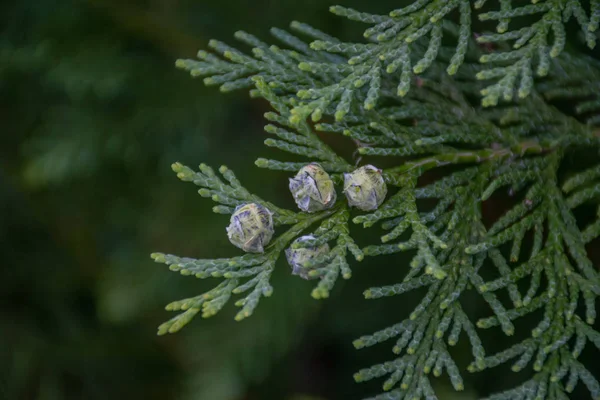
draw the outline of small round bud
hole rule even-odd
[[[309,276],[310,271],[318,267],[318,266],[305,267],[304,264],[317,257],[317,256],[327,254],[329,251],[329,247],[327,243],[317,247],[294,248],[290,246],[285,252],[288,262],[292,268],[292,274],[300,276],[302,278],[307,280],[316,278],[316,276]],[[314,236],[310,235],[306,235],[298,238],[292,243],[300,243],[309,240],[314,239]]]
[[[226,229],[228,237],[232,244],[241,249],[247,252],[258,253],[262,253],[265,247],[270,241],[274,232],[274,228],[272,214],[268,209],[261,205],[256,203],[250,203],[237,207],[231,217],[230,224]]]
[[[350,173],[344,173],[344,192],[350,205],[358,208],[364,211],[369,211],[376,210],[383,202],[387,193],[387,187],[382,175],[382,171],[371,165],[366,165]]]
[[[324,169],[317,163],[312,163],[302,167],[295,177],[289,179],[289,188],[299,208],[306,212],[314,212],[330,208],[334,205],[337,197],[332,179]]]

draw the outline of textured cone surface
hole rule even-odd
[[[289,188],[298,206],[301,210],[309,213],[323,210],[332,207],[335,202],[337,197],[333,182],[327,172],[318,163],[311,163],[302,168],[294,178],[290,178]]]
[[[387,187],[382,175],[382,171],[371,165],[366,165],[350,173],[344,174],[344,192],[350,205],[358,208],[364,211],[369,211],[376,210],[383,202],[387,193]]]
[[[289,247],[285,252],[288,262],[292,268],[292,274],[297,275],[306,280],[315,279],[316,276],[312,277],[308,275],[310,271],[319,267],[320,266],[305,267],[304,263],[308,262],[320,255],[323,255],[328,253],[330,249],[327,243],[317,247],[300,248],[296,249]],[[294,243],[306,241],[315,238],[311,235],[303,236],[295,240]]]
[[[258,253],[262,253],[265,247],[271,240],[274,231],[272,213],[262,205],[255,203],[250,203],[238,207],[232,215],[230,220],[230,224],[226,230],[230,241],[237,247],[247,252]]]

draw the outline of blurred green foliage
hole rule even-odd
[[[169,315],[161,308],[172,299],[211,285],[172,274],[147,257],[155,248],[202,257],[221,257],[231,248],[224,233],[227,217],[210,213],[209,203],[172,176],[169,165],[176,160],[192,165],[204,162],[215,165],[225,162],[256,192],[284,204],[293,204],[286,190],[286,174],[248,169],[258,154],[266,156],[277,151],[262,148],[265,103],[251,102],[242,92],[222,96],[215,88],[207,89],[173,67],[175,58],[191,57],[213,37],[229,42],[233,32],[241,29],[266,37],[269,26],[285,27],[290,20],[306,21],[334,35],[350,39],[358,37],[359,28],[326,12],[329,4],[321,0],[273,0],[208,2],[193,0],[16,0],[0,3],[0,250],[3,266],[0,276],[0,399],[263,399],[311,400],[357,398],[372,391],[373,385],[354,385],[351,376],[359,367],[380,359],[386,348],[366,354],[354,352],[351,342],[358,336],[389,324],[388,315],[413,309],[420,294],[382,302],[364,302],[361,290],[402,276],[382,260],[356,268],[353,280],[337,287],[333,297],[321,304],[310,297],[311,284],[291,277],[286,265],[280,265],[274,276],[275,293],[242,326],[232,321],[232,307],[210,320],[196,321],[175,337],[155,337],[155,327]],[[444,381],[438,389],[441,399],[472,399],[492,387],[514,385],[515,375],[495,376],[495,383],[483,372],[470,382],[465,393],[444,395]],[[399,2],[346,0],[337,3],[380,13],[397,6]],[[475,314],[486,305],[469,304]],[[464,364],[470,362],[470,351],[465,351]]]

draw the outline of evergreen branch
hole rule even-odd
[[[557,58],[563,51],[566,40],[564,24],[574,15],[584,33],[588,47],[595,48],[595,36],[589,28],[596,29],[594,25],[590,24],[588,16],[578,1],[569,1],[551,0],[513,8],[510,1],[501,1],[502,10],[478,14],[481,21],[492,20],[499,21],[497,28],[498,34],[483,34],[476,39],[480,43],[502,43],[508,41],[513,41],[513,50],[502,52],[495,52],[481,56],[480,62],[497,64],[501,66],[483,70],[477,74],[478,79],[498,79],[498,82],[485,88],[480,92],[483,96],[482,105],[487,106],[497,105],[499,98],[508,101],[513,100],[515,88],[518,88],[518,98],[525,98],[530,94],[533,88],[533,74],[534,62],[537,61],[536,75],[545,76],[549,71],[550,58]],[[541,14],[539,20],[531,25],[515,31],[508,31],[508,24],[513,18]],[[548,43],[548,36],[551,31],[555,41],[550,47]]]
[[[598,273],[590,268],[590,263],[581,244],[576,238],[581,237],[570,210],[569,202],[563,198],[556,184],[556,173],[560,160],[560,153],[553,153],[544,171],[538,171],[544,187],[552,189],[541,197],[542,204],[537,216],[547,219],[549,228],[549,235],[544,247],[537,252],[528,260],[504,276],[481,287],[481,291],[496,290],[515,283],[527,275],[533,275],[530,289],[520,308],[508,311],[507,318],[513,319],[527,314],[537,308],[544,306],[544,315],[537,327],[532,330],[531,337],[516,345],[502,352],[484,359],[484,368],[493,367],[517,356],[522,356],[513,367],[514,371],[522,370],[537,354],[532,368],[539,373],[534,378],[523,386],[495,395],[489,398],[510,398],[522,396],[525,390],[545,391],[549,382],[556,392],[572,391],[577,378],[569,378],[566,389],[559,383],[568,369],[582,373],[594,398],[598,392],[598,383],[576,359],[580,350],[576,351],[574,356],[565,357],[568,342],[577,333],[579,339],[583,337],[582,331],[591,332],[576,314],[579,296],[582,291],[586,306],[586,319],[588,324],[593,324],[596,316],[595,303],[600,284]],[[518,232],[532,227],[522,221],[532,220],[536,211],[531,217],[523,219],[502,232],[504,237],[523,237]],[[539,298],[531,300],[538,288],[540,276],[543,274],[548,282],[546,292]],[[478,321],[478,327],[489,328],[502,322],[498,316]],[[563,187],[569,189],[575,186],[577,182],[590,175],[588,170],[567,181]],[[477,252],[489,246],[494,247],[499,243],[471,246],[467,252]],[[575,267],[564,254],[567,248],[575,262]],[[578,348],[586,343],[578,339]],[[473,365],[469,368],[474,370],[483,368]]]
[[[581,236],[573,222],[569,209],[580,202],[561,198],[555,181],[556,171],[561,159],[561,153],[538,145],[525,144],[514,148],[450,158],[438,156],[406,163],[387,175],[395,176],[394,183],[403,188],[409,187],[406,176],[415,173],[420,174],[443,163],[477,162],[481,164],[433,183],[430,188],[420,188],[421,197],[449,196],[436,213],[442,213],[453,201],[455,208],[462,209],[461,201],[473,202],[472,193],[482,193],[481,198],[485,199],[502,185],[530,180],[534,182],[523,202],[508,213],[487,234],[493,241],[463,247],[467,253],[477,253],[489,248],[487,254],[499,268],[503,276],[495,281],[484,284],[477,272],[486,256],[480,257],[477,266],[461,261],[463,271],[454,285],[455,289],[442,304],[446,307],[455,303],[468,280],[477,288],[497,316],[479,321],[478,326],[485,329],[500,324],[507,335],[514,331],[511,320],[541,307],[545,307],[545,316],[532,333],[532,337],[508,350],[473,363],[469,370],[474,371],[499,365],[511,358],[522,355],[514,371],[524,368],[537,352],[533,368],[548,378],[556,372],[548,360],[554,360],[575,332],[573,318],[580,288],[585,287],[587,308],[586,319],[592,324],[595,316],[595,294],[600,288],[597,274],[591,271],[584,250],[572,239]],[[530,259],[511,271],[502,254],[495,249],[504,240],[522,240],[525,231],[533,227],[542,226],[545,219],[549,221],[551,232],[566,232],[562,239],[554,233],[543,248],[541,240]],[[369,289],[364,295],[369,298],[401,294],[416,288],[434,284],[435,280],[426,275],[416,276],[409,274],[404,283]],[[489,184],[462,191],[460,185],[468,183],[469,174],[477,172],[479,179],[486,179],[481,169],[487,166],[495,166],[496,180]],[[358,222],[371,224],[383,217],[395,217],[403,208],[397,206],[398,200],[390,198],[387,204],[392,205],[367,216],[357,217]],[[504,310],[496,298],[487,296],[489,291],[508,288],[516,310]],[[537,275],[526,297],[522,299],[515,284],[519,279],[532,274]],[[578,174],[566,183],[567,188],[576,187],[579,182],[585,182],[595,178],[595,168]],[[585,279],[573,268],[562,254],[563,241],[570,249]],[[548,281],[547,297],[533,299],[542,273]],[[359,347],[390,337],[381,333],[371,337],[364,337],[354,343]],[[438,335],[443,336],[453,316],[447,314],[440,319]],[[522,158],[518,168],[497,168],[506,162],[514,166],[515,158],[526,154],[539,156]],[[388,251],[381,247],[370,247],[364,250],[369,255]],[[520,396],[522,387],[497,396]],[[423,268],[418,253],[411,266],[415,268]],[[517,260],[520,245],[512,250],[511,262]],[[540,187],[555,187],[555,192],[542,193]],[[545,386],[536,378],[537,391],[543,391]],[[474,236],[456,232],[456,238]],[[449,248],[456,248],[457,243],[449,240]],[[403,218],[395,222],[407,228]],[[397,196],[402,199],[407,195],[401,190]],[[399,177],[390,174],[407,171]],[[405,320],[400,326],[410,328]],[[455,219],[471,219],[463,215]],[[398,331],[398,326],[393,326],[394,331]],[[396,248],[404,247],[401,242]],[[458,334],[454,332],[453,342]],[[447,276],[445,282],[452,280]]]
[[[345,172],[350,171],[351,167],[343,158],[338,155],[318,137],[307,122],[303,120],[292,122],[292,114],[294,109],[290,110],[277,93],[271,89],[270,85],[261,77],[254,77],[257,91],[278,111],[278,114],[270,112],[265,115],[266,118],[285,127],[296,130],[298,134],[293,133],[287,130],[271,125],[266,125],[265,130],[280,137],[283,141],[277,141],[269,138],[265,142],[266,146],[275,147],[288,152],[301,155],[308,157],[312,160],[317,160],[326,164],[327,170]],[[275,169],[286,169],[285,165],[279,166],[274,162],[270,160],[266,162],[261,160],[256,162],[257,166]]]
[[[270,297],[274,291],[269,282],[276,262],[285,248],[293,238],[299,235],[314,223],[331,215],[333,211],[327,210],[316,214],[304,217],[276,239],[266,248],[264,254],[248,254],[238,257],[215,259],[201,259],[183,258],[172,255],[160,253],[153,253],[152,257],[155,262],[167,264],[172,271],[179,272],[183,275],[191,275],[201,279],[212,277],[225,279],[214,288],[198,296],[173,302],[166,306],[167,310],[175,311],[184,310],[185,312],[162,324],[158,329],[158,334],[175,333],[188,323],[198,312],[202,311],[202,317],[207,318],[216,314],[223,308],[233,294],[239,294],[252,289],[247,295],[234,304],[242,309],[236,314],[235,319],[239,321],[252,315],[261,297]],[[245,283],[240,282],[244,278],[250,278]]]
[[[403,281],[366,289],[364,296],[369,299],[400,295],[419,288],[425,292],[418,305],[400,322],[354,341],[355,348],[364,348],[394,338],[395,359],[363,369],[354,376],[358,382],[386,376],[382,393],[372,399],[436,397],[428,375],[440,376],[445,370],[455,390],[463,390],[463,378],[446,345],[454,346],[465,332],[474,359],[468,369],[473,372],[498,366],[514,359],[514,372],[531,365],[535,376],[520,386],[492,395],[490,399],[564,399],[580,380],[596,398],[600,392],[598,382],[577,359],[588,341],[600,345],[600,336],[592,327],[596,317],[596,300],[600,293],[600,277],[585,246],[600,235],[600,204],[596,219],[582,227],[573,212],[584,204],[597,205],[600,198],[600,172],[595,164],[558,182],[564,155],[585,146],[593,150],[600,148],[600,135],[590,127],[600,119],[597,89],[600,65],[588,58],[570,56],[563,52],[566,40],[563,24],[573,16],[584,30],[590,47],[598,24],[598,2],[592,1],[589,16],[577,1],[552,0],[515,7],[510,0],[501,0],[499,9],[478,15],[481,20],[498,21],[498,33],[478,36],[479,44],[514,43],[513,51],[484,50],[470,45],[471,6],[467,0],[420,0],[383,16],[335,6],[331,12],[370,25],[365,31],[366,43],[346,43],[304,24],[292,22],[292,29],[313,40],[310,45],[282,30],[271,30],[290,50],[266,45],[246,32],[235,36],[253,47],[253,58],[216,41],[210,44],[228,61],[200,52],[201,61],[178,61],[194,75],[207,75],[206,84],[222,84],[221,90],[253,87],[251,95],[266,99],[275,111],[264,114],[268,121],[266,145],[316,161],[329,173],[352,172],[355,168],[321,140],[307,120],[316,121],[315,130],[343,135],[355,141],[358,166],[361,156],[398,157],[396,164],[382,171],[386,184],[397,187],[397,193],[377,197],[377,206],[352,218],[352,223],[368,228],[378,224],[386,231],[379,243],[359,249],[349,228],[350,210],[341,198],[327,211],[297,213],[276,207],[245,190],[227,169],[220,170],[228,184],[203,165],[199,174],[176,163],[179,178],[201,185],[200,193],[218,202],[217,212],[231,213],[237,205],[252,202],[271,210],[276,223],[292,226],[261,253],[225,259],[197,260],[159,254],[152,257],[185,274],[226,278],[220,285],[203,295],[172,303],[171,308],[185,311],[161,327],[160,333],[179,329],[201,310],[208,316],[218,311],[234,293],[250,293],[235,304],[243,307],[236,319],[250,315],[261,297],[270,294],[269,276],[284,247],[294,274],[319,280],[311,295],[316,298],[327,298],[340,275],[347,280],[352,274],[347,252],[357,259],[414,250]],[[529,336],[496,354],[487,355],[477,330],[498,327],[509,337],[515,330],[514,321],[538,310],[543,314]],[[484,222],[481,205],[505,189],[521,199],[495,221]],[[473,289],[491,309],[492,315],[473,324],[459,302],[464,293]],[[476,78],[498,80],[483,90],[483,106],[495,106],[499,99],[511,100],[517,87],[521,102],[504,107],[475,109],[472,98],[482,89]],[[300,171],[306,163],[258,159],[257,166],[288,171]],[[574,99],[574,114],[587,125],[551,105],[548,99]],[[540,20],[515,31],[507,30],[513,19],[530,16]],[[447,31],[459,38],[457,48],[443,47],[442,38]],[[494,268],[500,275],[486,283],[482,270]],[[461,17],[458,29],[446,20],[453,10]],[[444,176],[431,182],[429,171],[440,168]],[[492,63],[494,68],[471,63],[471,53],[480,56],[481,64]],[[513,306],[505,306],[499,294],[506,289]],[[532,70],[537,67],[537,74],[549,76],[536,86]],[[320,225],[307,235],[290,242],[318,221]],[[427,209],[421,209],[423,200],[436,202]],[[289,254],[310,254],[290,261]],[[530,235],[532,239],[529,254],[524,253]],[[474,8],[481,8],[486,1],[478,0]],[[340,183],[341,177],[333,174],[332,182]],[[430,182],[419,187],[420,179]],[[547,45],[551,34],[555,43]]]
[[[357,372],[354,377],[357,382],[362,382],[388,375],[388,379],[383,384],[383,391],[389,391],[399,384],[399,389],[396,393],[411,398],[419,394],[425,389],[429,391],[431,396],[435,396],[430,386],[422,381],[423,377],[421,371],[428,375],[433,369],[434,376],[439,377],[445,368],[455,389],[459,391],[464,389],[463,380],[447,349],[446,345],[440,335],[436,335],[436,328],[440,322],[441,314],[445,312],[439,308],[439,302],[431,302],[440,286],[440,281],[433,283],[423,301],[412,314],[410,318],[395,326],[372,336],[364,337],[353,342],[358,349],[371,344],[373,338],[377,341],[389,338],[391,332],[401,335],[393,349],[394,353],[399,354],[406,348],[406,354],[392,361],[370,367]],[[445,311],[446,315],[451,311]]]
[[[537,86],[538,91],[548,100],[563,99],[567,99],[576,103],[575,112],[590,125],[600,125],[600,61],[586,56],[574,57],[567,53],[563,53],[560,58],[554,60],[554,67],[552,68],[551,79]]]
[[[397,177],[412,171],[416,171],[419,175],[431,169],[444,166],[467,163],[481,163],[489,161],[499,161],[505,159],[545,153],[550,151],[560,143],[553,143],[541,144],[537,142],[528,141],[517,144],[511,148],[487,149],[473,151],[457,151],[439,154],[413,161],[409,161],[398,167],[391,168],[386,171],[388,179],[396,184],[400,184]]]
[[[213,208],[213,212],[231,214],[235,207],[247,203],[257,203],[262,205],[274,213],[274,218],[277,224],[294,224],[300,220],[298,214],[288,210],[280,208],[269,202],[263,200],[257,196],[252,194],[245,188],[241,184],[230,169],[225,166],[220,166],[219,171],[227,181],[226,183],[216,175],[213,169],[204,164],[199,165],[200,172],[195,172],[191,169],[179,163],[173,163],[172,169],[182,181],[191,182],[202,188],[197,191],[203,197],[208,197],[221,205]]]
[[[176,62],[177,67],[189,71],[192,77],[207,76],[204,80],[205,85],[220,85],[220,90],[226,92],[244,88],[248,89],[255,86],[251,78],[260,76],[275,87],[286,87],[285,82],[292,82],[296,85],[301,84],[308,88],[316,84],[313,78],[297,67],[298,60],[309,56],[292,50],[281,49],[276,46],[269,46],[248,33],[240,31],[235,34],[235,38],[253,47],[253,57],[250,57],[223,43],[215,40],[209,41],[209,46],[223,56],[225,60],[219,58],[201,49],[196,56],[201,60],[181,59]],[[290,40],[294,36],[278,29],[277,36]]]

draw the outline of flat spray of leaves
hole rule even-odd
[[[588,11],[578,1],[548,0],[513,7],[511,0],[499,1],[499,9],[481,12],[486,2],[420,0],[386,15],[375,15],[335,6],[331,12],[370,25],[364,32],[365,43],[345,43],[307,25],[293,21],[290,32],[275,28],[270,31],[282,46],[269,45],[242,31],[234,36],[252,47],[252,57],[216,40],[209,44],[222,58],[201,50],[198,60],[179,60],[176,65],[227,91],[248,87],[252,96],[268,100],[274,111],[266,113],[268,138],[264,144],[307,158],[303,163],[258,158],[257,167],[289,171],[291,176],[311,162],[317,162],[338,183],[356,168],[320,140],[314,130],[353,138],[360,156],[388,157],[398,163],[382,172],[390,193],[378,208],[351,216],[351,209],[343,195],[330,207],[313,212],[283,209],[250,193],[225,166],[218,172],[203,164],[197,172],[176,162],[172,167],[180,179],[198,185],[200,195],[216,201],[216,213],[231,214],[237,206],[255,202],[272,212],[277,234],[263,252],[220,259],[192,259],[154,252],[152,258],[187,276],[223,278],[221,282],[208,292],[169,304],[166,309],[183,312],[159,327],[159,334],[176,332],[200,312],[205,318],[214,315],[234,296],[238,296],[236,321],[250,316],[261,299],[272,295],[271,272],[290,246],[323,249],[306,266],[317,283],[311,295],[326,299],[338,278],[351,278],[350,261],[413,250],[415,255],[402,282],[365,289],[365,299],[378,299],[425,287],[423,299],[407,318],[353,342],[358,349],[393,340],[391,360],[356,372],[355,381],[384,378],[383,393],[371,399],[436,399],[430,377],[446,374],[456,390],[463,390],[463,371],[456,364],[449,349],[462,339],[468,342],[474,358],[467,371],[476,372],[510,362],[514,371],[530,368],[534,375],[520,386],[492,395],[489,399],[565,399],[580,381],[595,398],[600,398],[600,384],[578,359],[588,342],[600,348],[600,333],[593,329],[600,286],[599,274],[585,246],[600,236],[600,163],[558,175],[566,155],[586,149],[600,155],[600,65],[595,59],[562,51],[567,40],[563,24],[573,17],[582,29],[585,43],[593,49],[600,16],[600,1],[592,0]],[[508,336],[515,334],[515,320],[541,309],[541,318],[529,336],[497,354],[488,354],[479,336],[480,330],[500,328]],[[508,187],[520,200],[490,225],[484,223],[481,204]],[[461,305],[461,297],[468,291],[475,292],[488,304],[491,316],[474,322]],[[387,233],[363,249],[353,241],[352,231],[361,225],[365,229],[379,224]],[[472,35],[471,24],[475,11],[481,21],[497,21],[497,33]],[[576,119],[551,106],[550,99],[569,98],[575,106]],[[592,221],[577,221],[573,212],[582,206],[598,209]],[[423,186],[420,179],[432,170],[454,171]],[[533,24],[510,31],[511,20],[529,16]],[[481,271],[496,270],[497,278],[486,282]],[[452,12],[460,17],[458,27],[447,19]],[[511,304],[499,300],[500,292],[507,292]],[[436,202],[434,208],[424,209],[425,199]],[[546,79],[536,84],[533,71]],[[521,249],[527,237],[531,237],[531,246]],[[457,43],[447,48],[445,38]]]

